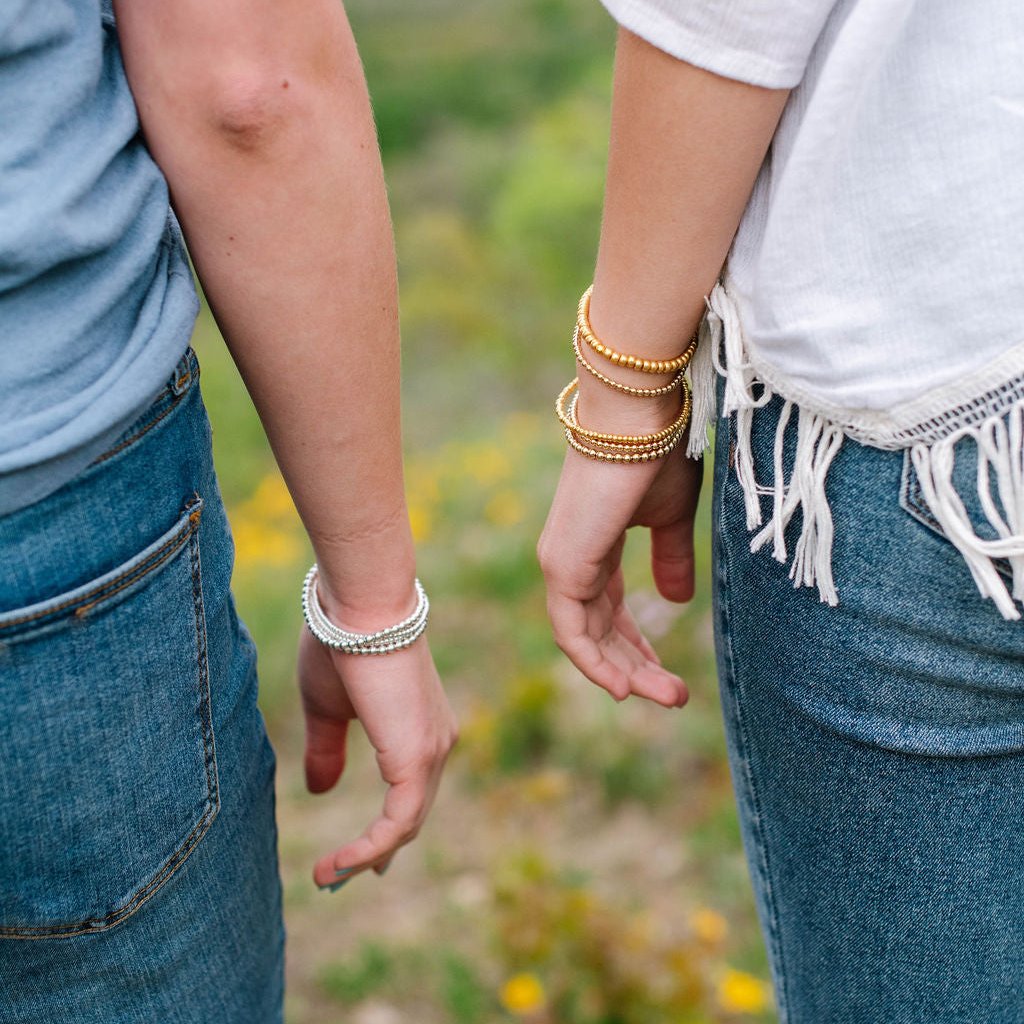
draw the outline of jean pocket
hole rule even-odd
[[[953,480],[975,531],[980,538],[987,540],[997,540],[997,535],[980,508],[977,473],[978,469],[977,450],[973,443],[965,440],[958,445]],[[917,471],[914,466],[911,451],[908,447],[904,453],[899,502],[904,511],[918,522],[940,538],[955,551],[955,547],[926,501]],[[1001,575],[1011,581],[1013,574],[1010,562],[1006,558],[992,559],[992,564]]]
[[[57,938],[107,930],[130,916],[172,876],[207,831],[219,809],[199,547],[202,500],[197,494],[187,502],[169,529],[127,562],[75,590],[0,616],[0,742],[6,761],[0,776],[0,938]]]

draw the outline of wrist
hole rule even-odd
[[[415,552],[408,524],[404,520],[359,539],[348,537],[342,542],[329,543],[314,538],[314,547],[319,568],[318,589],[323,610],[334,623],[357,632],[370,632],[399,620],[412,610],[416,602],[414,582],[416,574]]]
[[[591,430],[627,434],[644,434],[653,433],[666,427],[679,415],[682,399],[681,389],[675,389],[664,395],[655,397],[639,397],[614,390],[582,372],[579,379],[579,395],[577,407],[577,415],[581,426]],[[620,371],[617,380],[624,375],[624,371]]]
[[[368,633],[385,628],[407,617],[416,607],[418,595],[416,590],[414,570],[400,573],[392,572],[382,573],[364,584],[351,579],[339,581],[328,577],[320,565],[316,588],[321,608],[329,620],[342,629],[360,633]]]

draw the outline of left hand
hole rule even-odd
[[[583,674],[620,701],[633,693],[667,707],[681,707],[689,696],[681,677],[665,669],[626,606],[621,561],[628,526],[647,526],[651,532],[653,578],[662,597],[679,602],[689,601],[694,591],[693,525],[702,478],[702,464],[685,457],[685,442],[660,461],[634,465],[616,465],[591,459],[569,449],[555,497],[538,546],[538,556],[547,586],[549,615],[556,643]]]

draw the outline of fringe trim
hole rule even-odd
[[[992,417],[975,426],[967,427],[931,445],[919,443],[911,447],[911,457],[927,505],[946,535],[962,554],[983,597],[992,599],[1005,619],[1020,620],[1021,614],[1014,601],[1024,601],[1024,404],[1012,406],[1002,417]],[[965,438],[973,440],[978,447],[977,487],[983,510],[999,539],[986,541],[978,536],[952,480],[956,443]],[[1012,582],[1010,590],[994,564],[994,559],[1007,559],[1011,569]],[[994,499],[990,485],[994,475],[999,504]]]
[[[795,586],[817,586],[821,601],[835,607],[839,598],[832,571],[833,522],[826,490],[827,473],[846,436],[857,433],[785,399],[775,434],[772,486],[761,486],[756,479],[750,443],[753,414],[777,393],[758,376],[745,353],[738,309],[720,283],[707,299],[708,311],[690,373],[693,396],[692,424],[687,453],[699,459],[708,443],[708,430],[715,418],[715,375],[725,378],[721,416],[735,415],[735,468],[744,498],[747,528],[754,533],[749,546],[755,552],[771,542],[772,557],[784,564],[789,557],[784,534],[796,511],[801,512],[801,527],[789,572]],[[1022,616],[1015,602],[1024,602],[1024,396],[1013,382],[1000,390],[1004,401],[997,406],[986,393],[979,402],[957,407],[957,426],[937,437],[935,420],[928,421],[926,431],[908,431],[901,447],[909,447],[925,501],[946,536],[964,558],[983,597],[991,599],[1005,619],[1018,620]],[[998,539],[980,539],[953,482],[956,444],[968,438],[978,447],[977,487],[982,508]],[[793,472],[786,481],[783,466],[784,439],[795,408],[797,415],[797,437]],[[1011,590],[995,566],[994,559],[1008,559],[1012,573]],[[771,518],[763,522],[760,497],[771,496]],[[992,494],[991,479],[996,480],[996,496]]]

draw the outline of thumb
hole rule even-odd
[[[695,589],[694,554],[694,524],[692,518],[686,518],[665,526],[651,528],[652,575],[659,593],[668,600],[681,603],[688,601],[693,597]]]
[[[306,733],[304,765],[307,790],[314,794],[324,792],[332,788],[338,780],[345,766],[349,719],[332,719],[321,717],[306,710]]]

